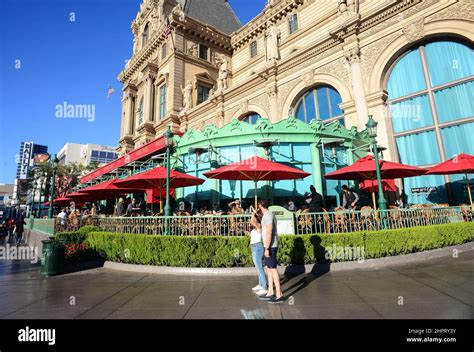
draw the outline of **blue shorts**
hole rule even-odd
[[[276,247],[274,248],[270,248],[269,251],[269,257],[264,257],[265,266],[268,268],[272,268],[273,269],[277,268],[277,252],[278,248]]]

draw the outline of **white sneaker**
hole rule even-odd
[[[262,289],[254,293],[257,294],[258,296],[265,295],[266,295],[268,291],[266,289]]]
[[[259,291],[263,289],[260,285],[258,285],[254,287],[253,286],[252,291]]]

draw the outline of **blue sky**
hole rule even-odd
[[[135,17],[142,0],[0,0],[0,117],[0,183],[13,183],[16,172],[15,160],[21,141],[31,141],[49,146],[50,153],[56,153],[67,142],[104,144],[116,146],[119,137],[121,108],[121,85],[117,78],[119,72],[123,69],[125,61],[130,58],[132,46],[131,22]],[[246,23],[263,9],[267,0],[229,0],[242,23]],[[63,119],[56,117],[57,106],[65,104],[95,106],[95,118],[92,123],[89,118]],[[107,100],[107,90],[111,84],[116,92]]]

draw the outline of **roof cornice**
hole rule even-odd
[[[304,0],[279,0],[276,4],[267,6],[262,13],[248,23],[232,35],[232,46],[234,50],[242,46],[261,33],[265,31],[270,23],[275,23],[293,11],[304,3]]]

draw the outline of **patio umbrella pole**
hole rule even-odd
[[[255,187],[255,211],[257,208],[257,181],[254,181]]]
[[[159,190],[160,194],[160,213],[163,214],[163,206],[162,193],[162,189],[160,186]]]
[[[470,202],[471,208],[473,207],[472,194],[471,196],[470,184],[467,172],[465,175],[466,177],[466,181],[468,193],[469,198]]]
[[[377,210],[376,201],[375,192],[372,190],[374,189],[374,185],[373,180],[371,180],[372,192],[372,198],[373,202],[374,210]]]

